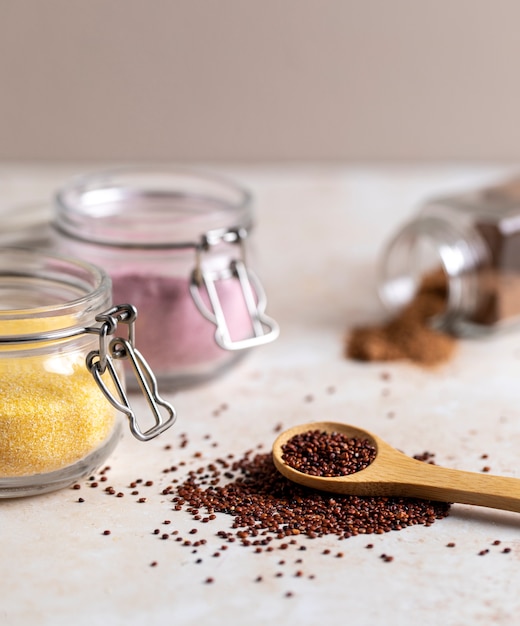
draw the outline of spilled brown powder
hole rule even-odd
[[[407,360],[425,366],[433,366],[445,362],[453,355],[457,341],[453,336],[433,328],[430,324],[430,319],[444,310],[447,297],[447,289],[445,277],[441,270],[425,276],[415,298],[395,317],[382,325],[362,326],[353,329],[348,337],[345,351],[348,358],[363,361],[384,361]]]

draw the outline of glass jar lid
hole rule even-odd
[[[45,254],[41,254],[29,249],[18,247],[6,247],[0,249],[0,343],[7,343],[7,338],[19,335],[21,342],[24,335],[48,335],[54,331],[54,335],[72,336],[84,332],[84,327],[94,323],[96,314],[111,305],[111,280],[103,270],[80,260]]]
[[[251,196],[246,190],[224,178],[180,169],[120,168],[83,176],[72,180],[57,192],[54,227],[71,237],[98,244],[118,247],[157,248],[182,248],[199,246],[201,237],[212,232],[227,231],[234,228],[250,228],[252,224]]]

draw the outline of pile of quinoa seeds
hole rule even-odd
[[[450,504],[409,498],[363,497],[331,494],[304,487],[291,482],[280,474],[273,464],[270,446],[275,437],[283,428],[279,423],[273,430],[268,453],[261,444],[238,455],[217,453],[221,446],[210,434],[204,435],[205,447],[216,452],[212,460],[202,462],[203,454],[200,450],[191,451],[192,445],[186,434],[177,435],[178,442],[163,446],[164,457],[156,475],[136,478],[123,486],[109,484],[110,467],[106,466],[83,483],[71,486],[81,496],[75,501],[87,507],[91,489],[97,489],[97,496],[119,498],[122,505],[145,505],[150,502],[161,503],[165,510],[153,527],[144,528],[152,541],[177,542],[192,555],[194,565],[211,563],[227,550],[243,550],[244,558],[249,554],[255,554],[254,567],[263,553],[281,552],[276,577],[316,577],[305,566],[305,552],[311,550],[329,558],[342,559],[345,547],[330,549],[330,538],[342,541],[358,535],[366,535],[365,549],[372,550],[375,544],[369,538],[416,525],[429,526],[448,515]],[[336,434],[323,438],[323,432],[304,433],[304,443],[290,440],[287,453],[305,458],[297,452],[303,448],[340,449],[354,449],[352,457],[339,463],[339,467],[326,469],[329,475],[359,471],[358,462],[368,464],[373,457],[373,448],[364,440],[345,441]],[[218,583],[217,567],[201,577],[201,584]],[[226,403],[213,412],[212,418],[221,418],[229,408]],[[377,559],[386,564],[394,561],[394,556],[378,552]],[[433,464],[433,454],[426,452],[414,458]],[[100,529],[100,536],[112,535],[110,528]],[[160,561],[150,559],[147,566],[160,567]],[[251,580],[256,583],[263,582],[260,573]],[[150,526],[150,515],[143,517],[143,522]],[[170,560],[170,554],[165,546],[165,560]],[[445,547],[454,548],[456,543],[451,542]],[[285,596],[295,595],[286,589]],[[328,535],[329,541],[319,541]],[[500,548],[505,554],[510,548]],[[188,515],[193,523],[186,523]],[[479,555],[489,552],[487,547]]]
[[[369,440],[355,437],[350,437],[340,432],[321,432],[317,430],[310,430],[293,436],[282,448],[282,458],[287,465],[305,474],[320,477],[339,477],[359,472],[369,466],[376,457],[376,449]]]

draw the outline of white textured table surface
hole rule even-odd
[[[345,360],[341,351],[348,326],[381,315],[374,291],[375,263],[384,241],[427,195],[481,183],[512,168],[444,166],[430,167],[274,166],[212,168],[235,177],[256,193],[258,268],[269,296],[268,312],[282,325],[280,340],[249,355],[237,368],[209,385],[177,393],[171,397],[180,415],[176,426],[158,439],[143,445],[126,434],[110,461],[109,481],[96,489],[86,487],[20,500],[0,501],[1,560],[0,625],[60,625],[281,624],[406,624],[480,625],[517,623],[520,615],[520,516],[514,514],[454,504],[450,516],[428,528],[422,526],[370,537],[359,536],[340,542],[334,536],[304,541],[306,552],[290,550],[259,554],[235,545],[211,557],[222,544],[214,532],[229,526],[232,519],[220,514],[214,524],[200,524],[198,537],[208,540],[196,553],[174,541],[161,541],[151,532],[168,519],[184,538],[196,524],[188,513],[172,511],[171,499],[160,494],[169,477],[161,469],[185,461],[185,471],[232,452],[237,455],[262,443],[266,451],[273,442],[275,427],[323,419],[344,421],[368,428],[408,454],[433,451],[440,465],[480,472],[484,463],[496,474],[520,477],[520,333],[486,340],[461,342],[456,358],[433,374],[407,364],[361,364]],[[70,175],[88,170],[93,166],[35,167],[0,164],[0,210],[6,235],[10,217],[21,207],[47,214],[51,192]],[[139,488],[147,503],[139,504],[127,485],[137,478],[155,481],[153,486]],[[126,494],[122,499],[106,495],[102,488],[107,483]],[[190,444],[180,449],[180,435],[187,434]],[[393,555],[393,561],[385,564],[380,554]]]

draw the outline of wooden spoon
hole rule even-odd
[[[403,454],[378,437],[364,430],[347,424],[330,422],[316,422],[296,426],[280,434],[274,442],[272,451],[274,463],[278,470],[290,480],[308,487],[335,493],[368,496],[390,496],[413,497],[446,502],[455,502],[520,512],[520,479],[475,473],[445,468],[419,461]],[[295,435],[313,430],[342,433],[349,437],[368,439],[376,449],[376,456],[373,462],[363,470],[349,475],[334,477],[319,477],[303,473],[287,465],[283,459],[283,445]]]

